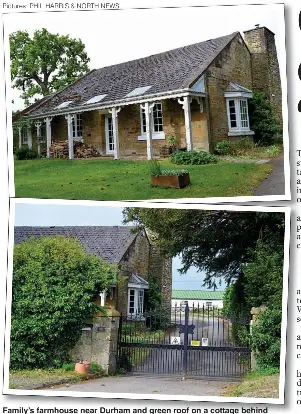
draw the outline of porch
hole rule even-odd
[[[196,149],[209,150],[208,129],[207,121],[208,117],[204,93],[186,94],[178,96],[164,97],[157,99],[135,102],[129,102],[114,106],[102,108],[87,108],[73,112],[60,113],[45,117],[24,119],[22,125],[18,125],[18,144],[19,148],[26,145],[30,148],[35,148],[40,155],[44,153],[49,158],[54,156],[52,147],[63,141],[66,147],[66,158],[73,159],[79,158],[75,150],[76,142],[81,142],[96,150],[93,156],[120,159],[151,159],[162,156],[163,149],[171,145],[171,139],[175,142],[177,147],[189,150]]]

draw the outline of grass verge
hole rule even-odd
[[[95,373],[79,374],[69,370],[68,371],[61,369],[36,369],[32,370],[24,370],[10,371],[9,378],[9,388],[14,389],[37,389],[46,388],[50,387],[54,385],[80,382],[88,379],[97,378],[103,376],[103,372]]]
[[[84,160],[43,159],[37,160],[15,161],[15,197],[34,198],[81,199],[88,200],[135,200],[191,198],[249,196],[254,194],[254,190],[266,177],[272,171],[272,166],[267,164],[223,162],[207,165],[188,165],[184,167],[190,172],[191,183],[188,187],[180,189],[152,187],[150,183],[150,164],[146,161],[100,160]],[[162,161],[162,168],[168,168],[175,167],[169,161]]]
[[[225,391],[221,395],[227,397],[231,396],[238,397],[261,398],[279,398],[279,370],[275,369],[268,369],[266,370],[259,370],[253,371],[247,374],[243,379],[239,385],[231,386],[227,387]]]

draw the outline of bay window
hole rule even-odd
[[[131,318],[142,315],[144,307],[144,289],[132,288],[134,289],[129,289],[128,294],[128,316]]]
[[[227,111],[228,117],[229,133],[233,132],[235,136],[241,133],[251,132],[250,129],[248,111],[248,106],[247,99],[237,98],[232,99],[227,99]]]

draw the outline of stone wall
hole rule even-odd
[[[258,28],[244,32],[244,39],[251,53],[251,57],[253,80],[253,89],[264,92],[273,105],[277,116],[282,124],[282,95],[280,74],[274,33],[265,27],[258,27]]]
[[[108,316],[104,316],[102,312],[98,312],[82,331],[80,339],[74,348],[71,350],[70,355],[73,362],[76,362],[85,360],[90,363],[91,362],[97,363],[103,370],[107,374],[112,374],[116,373],[116,360],[117,350],[118,332],[120,320],[120,313],[114,310],[108,309]]]
[[[61,116],[57,116],[52,118],[51,125],[51,140],[54,141],[64,141],[68,140],[68,128],[67,121],[63,115]]]
[[[241,36],[237,34],[230,44],[225,48],[211,64],[206,71],[206,91],[208,95],[207,103],[210,114],[209,133],[210,150],[213,151],[216,142],[229,139],[228,134],[229,131],[225,93],[229,86],[230,82],[238,83],[247,88],[252,90],[252,81],[251,58],[250,53]]]
[[[134,241],[128,249],[119,264],[120,266],[120,270],[118,275],[117,290],[117,296],[116,309],[122,313],[126,313],[128,305],[128,282],[130,277],[132,273],[136,273],[144,279],[148,281],[149,259],[150,251],[150,247],[148,239],[144,231],[141,231],[136,237]]]
[[[147,145],[146,140],[138,140],[138,136],[141,136],[140,105],[129,105],[122,108],[118,115],[119,144],[121,157],[137,155],[146,157],[147,153]],[[165,135],[165,139],[153,140],[153,155],[159,157],[163,146],[169,145],[168,139],[173,136],[178,138],[179,147],[186,147],[186,137],[184,113],[182,106],[177,101],[177,99],[171,99],[162,101],[163,118],[163,128]],[[82,112],[83,139],[85,143],[90,144],[103,155],[106,155],[105,115],[102,110]],[[191,119],[193,142],[194,148],[208,150],[208,139],[207,116],[205,111],[201,112],[200,107],[196,100],[193,100],[191,106]],[[52,141],[66,141],[68,137],[67,121],[64,116],[57,116],[52,119],[51,126],[51,135]]]
[[[144,279],[148,281],[153,278],[156,281],[163,295],[164,304],[169,307],[171,306],[172,272],[172,260],[168,258],[164,258],[155,244],[150,242],[148,237],[145,232],[141,231],[137,236],[135,240],[123,257],[120,263],[120,270],[117,283],[117,294],[116,309],[123,313],[127,313],[128,301],[128,282],[132,273],[135,272]]]

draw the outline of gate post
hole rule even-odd
[[[183,379],[184,381],[187,375],[187,369],[188,349],[188,332],[189,312],[189,308],[188,303],[186,303],[185,310],[185,315],[184,334],[184,341],[183,360]]]
[[[258,323],[258,318],[261,313],[265,312],[267,308],[266,307],[265,305],[261,305],[260,307],[252,307],[251,311],[250,312],[252,316],[252,318],[250,324],[250,333],[252,336],[252,327]],[[252,348],[251,353],[251,369],[252,371],[257,369],[257,365],[255,356],[257,351]]]
[[[84,327],[82,335],[79,341],[71,352],[71,356],[73,360],[86,360],[89,362],[94,362],[98,364],[106,374],[112,374],[116,373],[117,366],[116,362],[116,358],[120,317],[120,313],[113,308],[106,308],[106,315],[100,311],[95,313],[90,325],[89,332]]]

